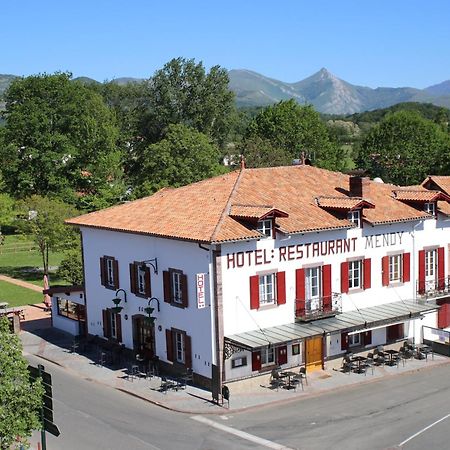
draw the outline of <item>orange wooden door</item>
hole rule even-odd
[[[307,370],[311,372],[311,371],[318,370],[322,369],[322,337],[317,337],[306,340],[306,366]]]

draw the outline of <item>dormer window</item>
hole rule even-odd
[[[436,206],[434,202],[428,202],[424,204],[424,211],[430,214],[431,215],[435,216],[436,214]]]
[[[351,210],[353,211],[349,211],[347,215],[347,219],[358,227],[362,226],[361,225],[361,211],[359,210]]]
[[[257,231],[266,236],[271,237],[272,235],[272,226],[273,224],[272,219],[266,219],[258,221],[257,227]]]

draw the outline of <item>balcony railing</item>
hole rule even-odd
[[[319,297],[312,299],[300,300],[296,300],[295,307],[295,313],[296,321],[310,321],[326,317],[334,316],[342,311],[342,295],[339,293],[332,293],[332,295],[328,297]]]
[[[450,277],[445,277],[434,280],[429,281],[425,281],[419,280],[417,283],[417,290],[418,298],[422,300],[433,299],[450,295]]]

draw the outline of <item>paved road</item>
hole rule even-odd
[[[49,363],[44,364],[54,377],[55,407],[55,417],[62,434],[59,438],[48,437],[48,449],[137,449],[243,449],[247,448],[338,449],[378,449],[393,448],[440,419],[437,424],[405,443],[404,449],[446,449],[450,440],[450,366],[444,366],[384,380],[288,404],[268,407],[242,413],[226,415],[192,416],[170,412],[104,386],[77,378]],[[43,363],[38,358],[30,357],[34,364]]]

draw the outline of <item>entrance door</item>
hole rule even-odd
[[[132,317],[133,331],[133,343],[134,351],[142,356],[146,359],[152,359],[155,355],[155,336],[154,325],[145,320],[145,317],[142,315],[135,315]]]
[[[322,368],[322,348],[323,342],[322,337],[315,337],[317,338],[306,339],[306,367],[308,371],[321,370]]]

